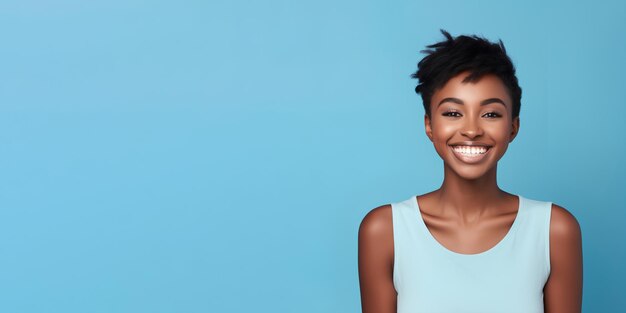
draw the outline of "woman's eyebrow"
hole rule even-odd
[[[493,103],[500,103],[506,107],[504,101],[499,98],[490,98],[483,100],[480,104],[481,106]],[[452,97],[442,99],[437,106],[437,107],[441,105],[442,103],[447,102],[452,102],[457,104],[464,105],[464,102],[460,99]]]

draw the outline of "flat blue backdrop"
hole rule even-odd
[[[0,312],[360,312],[357,258],[357,230],[362,217],[374,207],[438,188],[442,180],[442,162],[424,133],[422,99],[412,91],[417,81],[410,79],[425,45],[441,40],[440,27],[454,34],[476,34],[504,42],[516,66],[523,91],[520,133],[498,165],[500,187],[510,192],[563,205],[580,220],[584,243],[584,312],[611,312],[625,307],[626,253],[625,175],[626,5],[623,1],[157,1],[2,1],[0,8]]]

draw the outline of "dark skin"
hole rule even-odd
[[[472,254],[484,252],[497,244],[508,232],[516,217],[519,199],[514,195],[500,189],[497,184],[497,164],[519,131],[519,117],[512,118],[512,102],[504,85],[497,76],[487,75],[474,83],[460,82],[469,73],[461,73],[447,82],[445,86],[433,94],[431,101],[431,116],[425,115],[425,131],[444,163],[444,180],[440,188],[417,197],[423,219],[431,233],[442,246],[457,253]],[[394,253],[391,205],[387,204],[372,209],[361,221],[358,236],[358,262],[362,309],[362,313],[396,313],[397,294],[393,284],[393,257]],[[563,207],[553,203],[551,210],[550,233],[550,259],[551,273],[544,287],[544,313],[580,313],[582,305],[582,241],[580,227],[575,217]],[[450,145],[465,141],[485,143],[492,146],[484,159],[474,164],[464,162],[455,156]],[[481,105],[485,99],[498,99],[487,104]]]

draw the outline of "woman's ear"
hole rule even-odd
[[[433,141],[432,132],[431,121],[430,117],[426,114],[425,113],[424,118],[426,134],[430,140],[432,143]]]
[[[519,116],[515,118],[514,117],[512,124],[512,129],[510,135],[510,139],[509,143],[512,142],[517,135],[519,131],[520,120]]]

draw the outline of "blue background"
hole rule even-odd
[[[626,57],[626,3],[617,1],[209,1],[0,1],[0,312],[360,312],[357,259],[357,232],[360,221],[371,208],[440,187],[443,163],[424,133],[422,99],[412,91],[417,81],[410,79],[424,46],[443,39],[440,27],[454,34],[479,34],[493,41],[502,38],[516,66],[523,91],[520,133],[499,164],[499,186],[509,192],[562,205],[577,217],[584,235],[584,311],[606,312],[625,307],[626,261],[624,187]]]

